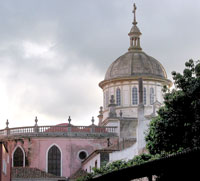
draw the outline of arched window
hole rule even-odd
[[[154,101],[154,88],[150,88],[150,104],[153,105]]]
[[[143,93],[143,102],[145,106],[146,104],[146,88],[144,86]]]
[[[13,167],[22,167],[26,165],[24,165],[25,163],[25,159],[24,161],[25,157],[24,152],[19,146],[15,149],[13,156]]]
[[[61,153],[58,147],[54,145],[49,149],[48,154],[48,173],[49,173],[53,174],[57,176],[61,176]]]
[[[138,103],[138,96],[137,89],[138,88],[134,87],[132,89],[132,103],[133,105],[137,105]]]
[[[121,104],[121,93],[119,88],[117,88],[116,93],[116,102],[117,106],[120,106]]]

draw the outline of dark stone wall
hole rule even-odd
[[[100,165],[102,168],[103,164],[108,163],[109,159],[109,153],[101,153],[100,156],[100,161],[101,165]]]

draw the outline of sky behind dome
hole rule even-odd
[[[9,119],[10,127],[21,126],[29,126],[34,125],[35,116],[38,116],[38,125],[57,124],[67,121],[69,114],[72,119],[72,124],[83,125],[90,125],[92,116],[94,116],[97,124],[98,122],[97,117],[99,108],[103,103],[103,97],[102,90],[98,87],[98,83],[103,80],[106,70],[113,61],[126,52],[129,46],[129,40],[128,33],[131,28],[133,19],[132,8],[134,1],[137,6],[137,16],[138,26],[142,32],[141,41],[141,46],[147,54],[157,59],[165,68],[170,80],[172,70],[182,72],[185,62],[191,58],[195,60],[199,60],[200,44],[200,1],[196,0],[170,0],[166,1],[156,0],[137,0],[133,1],[129,0],[58,0],[2,0],[0,3],[0,88],[1,92],[0,97],[0,128],[4,129],[6,120]]]

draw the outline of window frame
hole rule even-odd
[[[117,106],[121,106],[121,92],[120,88],[117,88],[116,91],[116,104]]]
[[[143,89],[143,104],[146,105],[147,103],[147,90],[145,86]]]
[[[79,150],[77,154],[78,159],[81,161],[85,160],[88,156],[88,152],[87,151],[82,149],[83,150]],[[85,152],[86,154],[86,158],[85,159],[81,159],[79,155],[80,155],[81,152]]]
[[[155,101],[154,98],[154,94],[155,92],[153,87],[151,87],[150,90],[150,105],[153,105]]]
[[[12,167],[14,167],[14,156],[15,152],[18,148],[21,149],[21,150],[23,154],[23,166],[21,167],[25,167],[25,152],[23,148],[21,147],[23,146],[17,145],[13,151],[12,154]]]
[[[60,176],[62,176],[62,151],[60,147],[56,144],[51,144],[53,145],[50,145],[46,152],[46,172],[49,173],[48,170],[48,154],[50,150],[53,146],[56,146],[60,152]]]
[[[132,86],[132,105],[138,105],[138,89],[135,85],[133,88]]]

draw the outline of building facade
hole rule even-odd
[[[103,107],[101,107],[98,115],[99,121],[98,126],[94,124],[94,117],[90,126],[76,126],[71,124],[71,118],[69,117],[68,122],[59,125],[45,126],[39,126],[37,116],[35,120],[35,125],[31,127],[10,128],[7,120],[6,128],[0,131],[0,139],[6,143],[7,149],[2,158],[4,161],[7,154],[6,163],[9,163],[15,169],[15,173],[25,172],[22,168],[28,172],[27,168],[39,170],[41,171],[39,176],[34,175],[30,176],[32,180],[39,180],[46,172],[45,178],[48,177],[55,180],[66,180],[76,173],[78,170],[83,169],[88,172],[91,172],[93,167],[100,167],[103,161],[109,162],[121,159],[129,159],[145,151],[144,131],[146,130],[150,121],[156,114],[156,110],[163,104],[162,87],[172,85],[171,81],[167,79],[167,75],[165,70],[161,63],[154,58],[146,54],[142,49],[140,43],[141,32],[137,26],[136,15],[136,7],[134,4],[134,18],[133,25],[129,33],[130,45],[127,52],[114,61],[109,67],[105,75],[105,79],[99,83],[103,93]],[[13,181],[18,179],[25,180],[19,174],[14,174]],[[5,171],[5,163],[3,168],[4,172],[9,173]]]
[[[146,151],[145,146],[145,133],[152,118],[156,116],[156,112],[163,103],[163,95],[162,90],[164,86],[170,87],[172,83],[167,77],[166,71],[160,62],[147,54],[142,50],[140,42],[141,33],[137,25],[136,16],[136,7],[134,3],[133,11],[134,16],[131,30],[128,34],[130,40],[130,44],[127,52],[115,60],[109,67],[105,75],[105,79],[98,84],[102,88],[103,94],[103,107],[101,107],[99,116],[99,125],[104,126],[116,126],[119,137],[119,144],[124,144],[128,141],[135,140],[132,144],[117,151],[109,152],[109,162],[123,159],[124,160],[132,159],[136,155],[140,154]],[[94,163],[94,160],[88,160],[87,163]],[[90,159],[96,159],[95,157]],[[100,155],[95,156],[99,157]]]
[[[10,128],[8,126],[8,121],[6,129],[0,131],[0,139],[6,143],[8,152],[7,154],[10,159],[11,157],[10,164],[15,172],[29,172],[28,168],[35,168],[47,173],[52,174],[47,176],[52,179],[66,180],[68,178],[81,168],[83,160],[88,157],[91,153],[98,149],[106,148],[108,143],[107,139],[109,139],[113,144],[117,144],[118,138],[114,127],[106,127],[96,126],[93,121],[92,126],[75,126],[71,124],[71,118],[69,118],[69,123],[62,124],[53,126],[37,126],[38,119],[36,117],[35,122],[35,126],[30,127]],[[15,177],[11,180],[24,179],[19,177],[25,174],[28,175],[27,173],[20,174],[18,175],[14,173]],[[30,178],[33,180],[38,180],[37,175],[36,178]],[[18,170],[15,168],[20,168]]]

